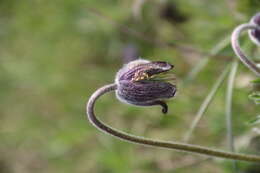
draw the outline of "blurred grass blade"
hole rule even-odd
[[[212,48],[209,54],[209,55],[206,56],[202,58],[201,59],[192,69],[189,73],[184,81],[184,84],[186,84],[193,80],[198,74],[208,63],[210,59],[210,57],[215,56],[221,51],[228,46],[230,42],[230,38],[229,35],[227,36]]]
[[[194,130],[197,126],[202,117],[202,116],[206,111],[209,105],[213,99],[217,91],[220,87],[228,73],[229,69],[230,66],[228,64],[224,70],[220,76],[219,76],[217,80],[214,84],[208,95],[206,97],[200,107],[195,117],[194,118],[190,127],[186,134],[184,136],[184,141],[188,142],[189,141],[192,134]]]
[[[232,101],[234,82],[238,66],[238,61],[236,60],[235,59],[232,63],[231,68],[228,79],[227,84],[226,101],[226,112],[225,110],[226,116],[226,121],[227,135],[227,139],[228,147],[230,151],[235,152],[234,142],[232,126]],[[233,161],[233,164],[234,172],[238,172],[236,171],[238,170],[236,161]]]

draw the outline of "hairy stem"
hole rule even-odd
[[[246,30],[253,29],[260,29],[260,27],[256,25],[246,23],[248,24],[242,24],[235,28],[235,29],[232,34],[231,39],[231,43],[234,51],[237,56],[244,64],[245,65],[253,72],[258,76],[260,76],[260,68],[258,67],[257,67],[256,63],[255,63],[247,57],[241,49],[239,42],[239,37],[242,32]]]
[[[189,152],[206,155],[210,156],[236,160],[255,162],[259,162],[260,164],[260,157],[252,155],[240,154],[233,153],[219,150],[212,149],[196,145],[187,144],[185,143],[171,142],[165,141],[155,140],[133,135],[120,131],[109,126],[100,121],[96,116],[94,112],[94,108],[96,100],[101,96],[109,92],[117,89],[117,85],[115,84],[110,84],[104,86],[100,88],[95,92],[93,94],[90,98],[87,104],[86,109],[88,116],[89,121],[96,127],[103,132],[107,133],[120,139],[135,143],[140,144],[157,147],[177,150],[185,152]]]

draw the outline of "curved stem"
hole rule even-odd
[[[255,63],[246,56],[241,49],[239,42],[239,37],[242,31],[248,30],[251,29],[260,29],[260,27],[256,25],[252,24],[245,23],[247,24],[242,24],[235,28],[235,29],[232,34],[231,39],[231,43],[234,51],[238,58],[253,72],[258,76],[260,76],[260,68],[258,67],[257,67],[256,63]]]
[[[171,142],[165,141],[155,140],[133,135],[120,131],[109,126],[100,121],[96,116],[94,112],[94,108],[96,100],[101,96],[109,92],[117,89],[117,85],[115,84],[110,84],[102,87],[97,90],[96,91],[90,98],[87,104],[86,110],[87,112],[89,121],[96,127],[103,132],[107,133],[120,139],[139,144],[163,148],[173,149],[185,152],[189,152],[206,155],[210,156],[236,160],[255,162],[259,162],[260,164],[260,157],[252,155],[239,154],[218,150],[212,149],[196,145],[187,144],[185,143]]]

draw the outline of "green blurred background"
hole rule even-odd
[[[178,82],[178,94],[174,100],[169,101],[169,112],[167,116],[163,116],[159,107],[140,108],[123,104],[117,101],[113,93],[103,97],[98,102],[96,110],[100,118],[112,126],[137,135],[167,140],[182,140],[202,102],[219,75],[234,58],[234,54],[228,42],[231,33],[235,26],[248,21],[253,14],[260,10],[260,0],[175,0],[169,1],[163,0],[54,0],[50,1],[38,0],[0,0],[0,173],[7,173],[69,173],[73,172],[102,173],[154,173],[158,172],[175,173],[195,172],[202,173],[215,172],[213,173],[232,172],[232,162],[224,160],[205,160],[205,157],[166,150],[146,147],[123,142],[102,133],[89,124],[85,112],[85,104],[92,93],[98,88],[113,81],[116,72],[122,65],[134,57],[141,57],[151,60],[167,61],[175,65],[174,71]],[[248,97],[252,89],[249,81],[257,78],[240,63],[235,82],[233,101],[233,123],[236,147],[239,152],[253,152],[249,142],[256,134],[246,122],[255,117],[260,110]],[[192,136],[191,143],[228,150],[226,139],[225,110],[226,81],[225,81]],[[251,56],[260,57],[260,50],[244,36],[242,40],[243,49]],[[199,73],[193,75],[189,73],[200,64],[205,64]],[[238,163],[242,171],[253,169],[250,164]],[[220,51],[214,52],[214,47],[219,44],[224,46]]]

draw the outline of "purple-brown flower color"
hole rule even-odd
[[[260,46],[260,29],[253,29],[248,31],[250,37],[253,42],[259,46]],[[252,18],[250,21],[250,23],[256,25],[260,27],[260,12],[258,13],[254,16]]]
[[[131,62],[127,64],[121,69],[119,71],[116,76],[117,91],[116,92],[117,97],[122,101],[126,103],[135,105],[140,106],[147,106],[160,105],[163,107],[162,112],[167,114],[168,109],[167,105],[163,100],[168,99],[174,96],[176,92],[176,86],[169,82],[175,79],[166,75],[170,73],[169,72],[174,66],[166,62],[156,61],[152,62],[145,60],[140,59]]]

